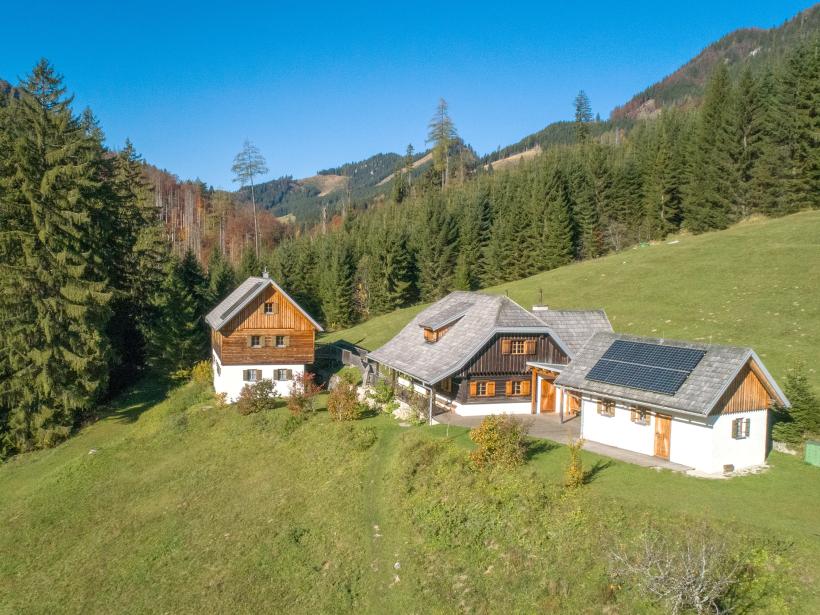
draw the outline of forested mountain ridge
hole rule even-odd
[[[708,46],[696,56],[671,74],[636,95],[625,104],[614,109],[609,118],[614,121],[650,117],[657,114],[662,107],[696,104],[702,99],[708,78],[718,63],[724,62],[733,76],[737,76],[745,67],[754,70],[765,70],[766,66],[776,62],[808,36],[820,30],[820,3],[803,11],[780,26],[768,29],[754,28],[745,28],[734,31]]]

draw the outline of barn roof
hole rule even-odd
[[[754,351],[749,348],[738,347],[602,332],[596,334],[588,341],[557,378],[555,383],[570,389],[639,404],[704,416],[710,413],[741,370],[751,359],[768,382],[763,383],[782,404],[789,402]],[[639,343],[643,345],[689,349],[702,352],[702,357],[677,390],[672,395],[589,379],[590,372],[617,340]]]
[[[262,277],[251,276],[243,282],[214,308],[208,314],[205,319],[209,326],[219,332],[228,322],[267,288],[272,285],[280,293],[301,313],[308,319],[318,331],[323,331],[321,325],[316,321],[277,284],[271,279],[266,276]]]
[[[570,358],[574,351],[554,328],[507,297],[473,292],[455,291],[421,312],[390,341],[368,355],[370,359],[430,384],[436,383],[460,369],[497,333],[548,333]],[[434,344],[425,341],[422,328],[437,329],[448,325],[452,328]]]

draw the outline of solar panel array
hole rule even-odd
[[[621,340],[615,340],[586,376],[590,380],[670,395],[674,395],[701,360],[705,354],[704,350]]]

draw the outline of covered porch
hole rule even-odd
[[[537,362],[531,361],[526,363],[531,372],[531,414],[536,415],[553,415],[558,417],[561,423],[571,420],[579,415],[581,407],[581,397],[554,385],[554,382],[566,365]]]

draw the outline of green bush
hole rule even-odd
[[[342,432],[348,441],[356,451],[364,451],[372,447],[375,443],[377,439],[377,434],[376,430],[372,425],[366,426],[359,426],[352,424],[345,424]]]
[[[212,364],[210,360],[204,360],[195,364],[191,371],[191,380],[199,384],[213,385],[213,375]]]
[[[523,464],[525,451],[524,432],[521,421],[508,415],[491,415],[484,418],[479,426],[470,431],[470,438],[478,447],[470,453],[470,459],[479,468],[496,466],[501,467],[514,467]]]
[[[583,485],[586,479],[586,476],[580,454],[582,448],[584,443],[584,439],[580,438],[568,444],[569,453],[570,457],[567,465],[565,469],[564,480],[564,485],[569,489],[574,489]]]
[[[268,410],[273,410],[276,406],[278,395],[275,385],[270,379],[264,379],[254,384],[249,384],[244,386],[237,401],[237,409],[240,414],[245,415]]]

